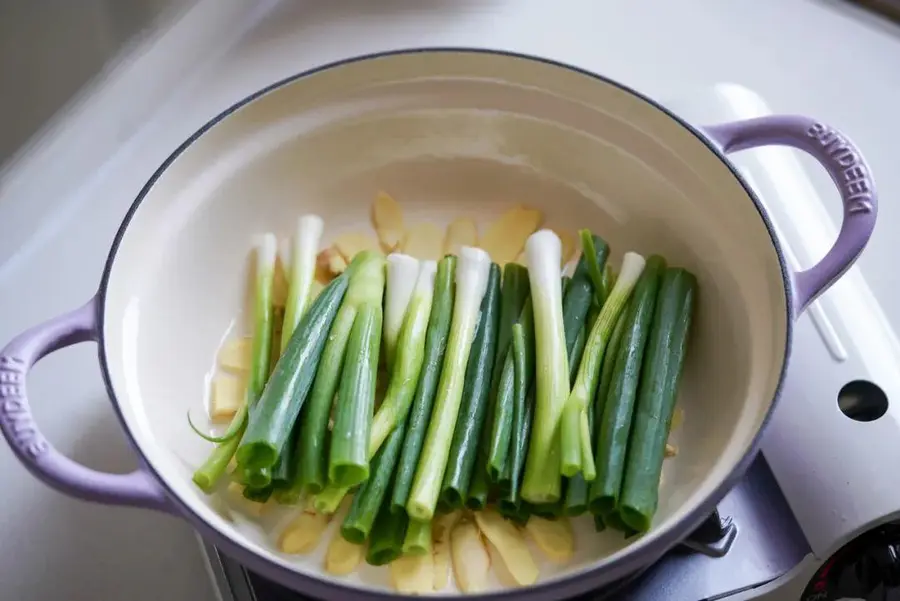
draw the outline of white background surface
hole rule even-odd
[[[117,224],[144,182],[177,145],[216,113],[264,85],[321,63],[363,53],[400,47],[445,45],[491,47],[545,56],[597,71],[664,101],[726,80],[742,84],[758,92],[775,111],[811,114],[846,132],[866,152],[881,193],[880,224],[861,265],[864,273],[885,307],[898,306],[900,296],[892,253],[895,224],[900,223],[900,170],[896,159],[900,122],[894,114],[900,98],[900,32],[835,2],[804,0],[629,1],[595,0],[420,0],[261,2],[251,8],[223,0],[214,6],[206,1],[174,32],[118,73],[65,124],[0,179],[0,340],[6,340],[29,325],[78,305],[93,293]],[[188,527],[174,519],[143,512],[87,505],[61,497],[32,480],[5,449],[0,454],[5,506],[0,516],[0,597],[25,601],[101,599],[200,601],[214,598],[196,543]],[[30,379],[33,407],[47,435],[62,451],[96,468],[124,471],[135,465],[103,392],[93,348],[86,344],[45,359]],[[816,181],[838,215],[837,196],[820,173]]]

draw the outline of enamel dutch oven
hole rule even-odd
[[[875,187],[866,161],[847,137],[813,118],[774,116],[702,127],[686,123],[650,99],[601,76],[542,59],[489,51],[437,49],[393,52],[341,61],[276,83],[219,114],[171,155],[136,198],[113,241],[97,295],[83,306],[22,333],[0,355],[0,426],[14,453],[35,476],[61,492],[88,501],[158,510],[186,519],[202,536],[258,573],[307,595],[351,599],[396,597],[382,573],[366,568],[348,579],[325,575],[319,557],[288,556],[278,552],[269,530],[251,521],[229,519],[189,479],[210,449],[186,424],[185,411],[202,414],[205,383],[219,345],[243,307],[246,259],[253,235],[270,230],[285,238],[298,214],[315,212],[324,218],[327,236],[368,223],[371,198],[381,189],[402,200],[410,219],[443,222],[461,214],[487,221],[514,202],[538,208],[553,225],[590,228],[606,238],[614,252],[659,253],[696,274],[700,285],[691,346],[678,400],[685,413],[677,457],[666,462],[654,526],[645,536],[614,544],[578,525],[577,554],[569,565],[545,568],[537,585],[524,589],[490,591],[486,596],[558,600],[601,587],[651,564],[696,528],[749,466],[782,387],[795,318],[853,264],[872,234],[877,210]],[[26,394],[26,373],[37,360],[60,348],[88,341],[98,343],[100,365],[113,408],[141,460],[141,469],[126,475],[99,473],[58,454],[33,421]],[[802,272],[791,271],[764,207],[725,155],[736,151],[772,144],[798,148],[821,162],[840,192],[845,216],[836,243],[818,264]]]

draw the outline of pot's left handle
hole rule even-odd
[[[809,117],[786,115],[773,115],[705,127],[704,131],[727,153],[767,145],[784,145],[803,150],[817,160],[826,170],[839,191],[843,204],[843,219],[837,239],[832,247],[817,265],[794,275],[795,309],[799,313],[835,282],[856,260],[866,245],[874,229],[877,213],[877,196],[870,169],[858,148],[843,134],[831,127]]]
[[[78,343],[98,340],[99,334],[95,298],[83,306],[25,331],[10,342],[0,353],[0,429],[18,458],[32,474],[51,487],[65,494],[84,500],[115,505],[123,505],[167,511],[171,511],[171,506],[161,487],[151,475],[140,469],[127,474],[109,474],[90,469],[59,453],[42,434],[32,416],[26,393],[26,374],[35,363],[52,352]]]

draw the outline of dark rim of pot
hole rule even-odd
[[[570,574],[551,578],[527,588],[496,591],[472,597],[496,599],[531,599],[580,595],[618,580],[657,560],[701,524],[744,473],[758,452],[761,438],[781,394],[789,360],[795,311],[791,276],[780,244],[768,215],[757,196],[723,152],[700,131],[657,102],[627,86],[587,70],[550,59],[509,51],[460,47],[424,47],[370,53],[325,64],[278,81],[241,100],[211,119],[175,150],[155,172],[134,200],[117,231],[105,264],[97,297],[98,350],[102,376],[110,398],[115,400],[116,394],[111,381],[106,355],[104,318],[107,287],[117,252],[130,223],[144,199],[167,168],[198,138],[234,112],[266,94],[311,75],[345,65],[385,57],[427,53],[476,54],[504,56],[558,67],[618,88],[663,113],[691,133],[722,161],[752,201],[768,232],[780,266],[786,298],[786,322],[784,360],[772,403],[752,443],[729,476],[702,502],[680,521],[659,534],[654,544],[638,545],[635,551],[603,569],[589,568]],[[291,588],[300,583],[305,593],[322,596],[338,594],[371,599],[395,599],[404,595],[341,583],[301,573],[266,560],[241,541],[212,527],[179,498],[141,454],[141,462],[155,478],[188,521],[228,555],[232,555],[248,568]],[[138,445],[127,426],[117,402],[112,404],[130,442],[140,454]],[[434,596],[435,599],[458,599],[458,596]]]

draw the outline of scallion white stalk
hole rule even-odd
[[[289,264],[284,265],[288,272],[288,296],[286,304],[281,337],[281,350],[283,354],[292,335],[308,305],[312,283],[315,275],[317,252],[321,239],[324,226],[323,220],[315,215],[304,215],[299,218],[291,245],[291,256]]]
[[[560,430],[561,448],[561,472],[568,478],[582,472],[586,481],[592,481],[596,475],[593,453],[593,443],[588,425],[588,405],[594,400],[599,382],[600,369],[608,342],[615,326],[645,266],[645,259],[637,253],[629,252],[624,255],[621,272],[590,332],[575,381],[565,407]]]
[[[396,352],[397,343],[400,336],[408,306],[411,300],[420,268],[420,262],[413,257],[400,253],[392,253],[387,256],[387,275],[384,305],[383,340],[383,348],[385,355],[385,365],[391,373]]]
[[[435,261],[427,260],[420,263],[415,285],[405,316],[395,352],[395,361],[391,370],[390,380],[384,401],[374,417],[369,450],[370,458],[374,455],[393,429],[406,419],[424,361],[424,350],[427,328],[433,300],[435,277],[438,265]],[[388,274],[388,291],[391,286],[389,269]]]
[[[522,498],[531,503],[538,504],[557,502],[561,493],[558,426],[569,394],[569,371],[563,320],[561,280],[561,241],[552,230],[540,230],[530,236],[526,243],[525,250],[528,269],[535,328],[535,383],[536,389],[535,410],[522,487]]]
[[[440,379],[440,383],[424,445],[420,456],[412,489],[407,504],[408,515],[414,520],[427,521],[432,519],[438,499],[460,406],[468,360],[479,316],[481,302],[486,291],[491,262],[489,254],[479,248],[464,247],[460,249],[456,273],[456,292],[450,331]],[[559,259],[557,254],[556,264],[558,271]],[[557,275],[556,288],[560,289]]]

